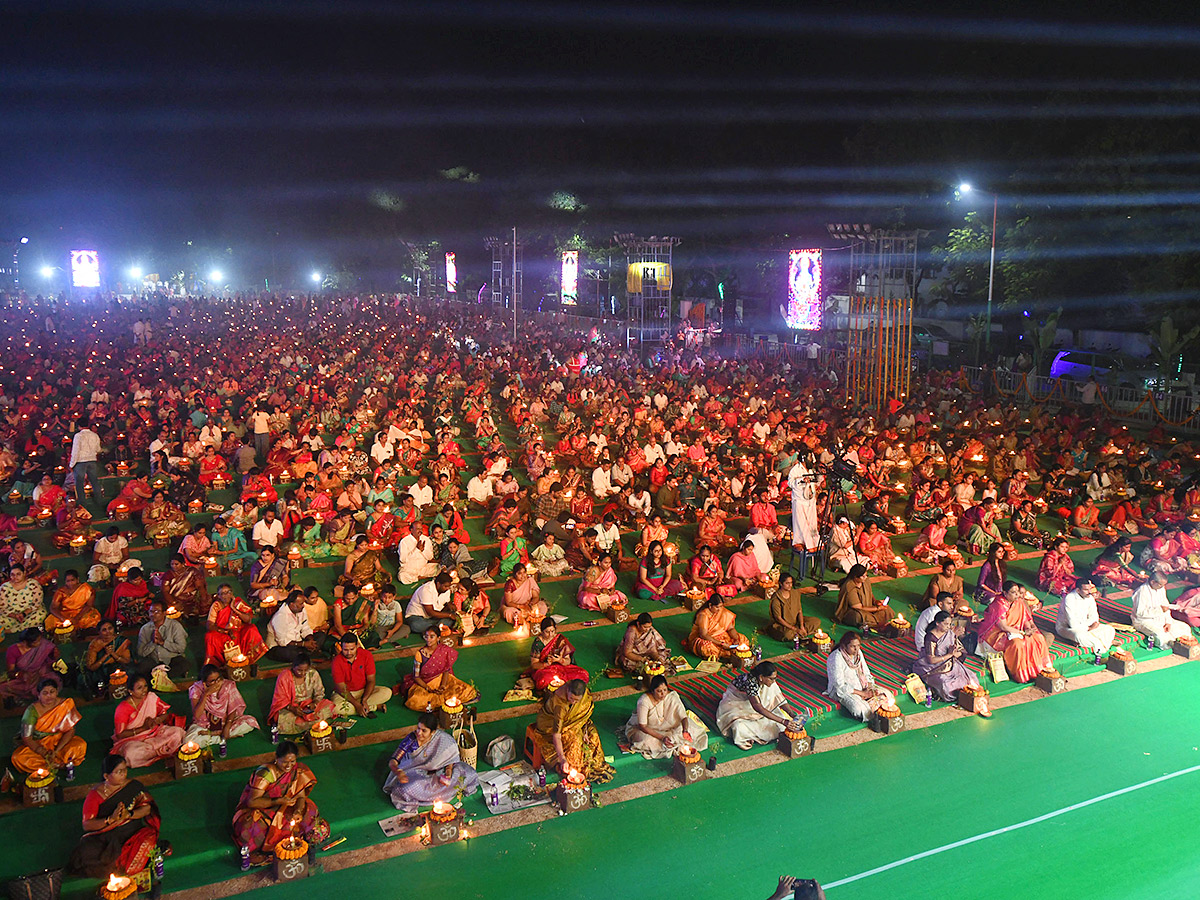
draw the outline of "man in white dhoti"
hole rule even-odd
[[[890,708],[895,705],[895,695],[876,684],[861,651],[861,642],[857,632],[847,631],[839,641],[837,649],[830,653],[827,662],[828,685],[824,693],[832,699],[836,699],[849,715],[867,722],[872,712],[884,707]]]
[[[438,573],[439,567],[435,560],[436,550],[432,541],[428,536],[411,532],[400,540],[398,548],[399,564],[398,579],[404,584],[413,584],[420,580],[432,577]]]
[[[788,485],[792,495],[792,542],[796,552],[800,555],[800,578],[807,576],[809,555],[817,553],[820,543],[819,525],[816,507],[817,487],[817,477],[802,460],[798,459],[788,472]]]
[[[1131,622],[1138,631],[1153,637],[1158,644],[1164,647],[1175,639],[1192,634],[1188,625],[1171,617],[1170,612],[1175,606],[1169,602],[1166,593],[1167,576],[1161,572],[1155,572],[1147,583],[1143,584],[1133,593]]]
[[[807,718],[807,711],[797,710],[790,706],[777,684],[776,667],[771,662],[762,662],[749,671],[737,676],[723,694],[717,709],[717,725],[720,732],[741,749],[749,749],[752,745],[773,743],[788,726],[801,727]]]
[[[1081,648],[1097,654],[1108,652],[1115,640],[1116,630],[1110,625],[1100,622],[1096,602],[1098,590],[1090,580],[1084,580],[1079,583],[1074,590],[1067,593],[1059,605],[1057,615],[1056,630],[1059,636],[1077,643]]]

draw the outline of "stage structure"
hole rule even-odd
[[[574,250],[562,251],[561,258],[560,301],[562,306],[577,306],[579,297],[579,250]]]
[[[636,339],[641,346],[651,342],[663,342],[671,337],[671,293],[673,274],[673,247],[681,242],[679,238],[667,236],[652,236],[645,239],[629,234],[616,234],[613,240],[625,250],[627,259],[627,347]]]
[[[909,298],[886,298],[851,295],[848,330],[845,383],[845,399],[851,407],[868,407],[885,413],[891,400],[906,402],[911,389],[912,331],[913,299]]]
[[[485,244],[492,252],[492,263],[491,294],[493,309],[514,309],[520,305],[523,292],[523,243],[517,239],[515,227],[511,236],[486,238]]]
[[[919,272],[917,262],[918,241],[930,233],[924,229],[907,231],[874,229],[870,224],[827,224],[829,235],[837,240],[850,242],[850,277],[847,294],[865,297],[907,298],[916,296]]]
[[[818,249],[794,249],[789,252],[788,290],[785,320],[790,329],[813,331],[821,328],[823,308],[822,297],[822,251]]]

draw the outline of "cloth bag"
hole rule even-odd
[[[490,742],[485,755],[489,763],[494,767],[498,767],[516,759],[515,743],[512,737],[507,735],[501,735]]]

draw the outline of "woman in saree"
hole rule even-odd
[[[331,545],[322,538],[322,526],[311,516],[305,516],[295,529],[295,545],[299,550],[302,557],[308,560],[323,559],[333,555]]]
[[[101,617],[95,606],[95,590],[89,583],[80,581],[79,573],[72,569],[65,572],[63,576],[63,584],[54,594],[43,626],[48,632],[68,621],[74,625],[77,631],[87,631],[98,625]]]
[[[976,506],[971,507],[964,512],[958,523],[958,531],[960,535],[960,541],[964,543],[969,553],[976,555],[985,554],[992,545],[1004,541],[996,521],[1000,515],[999,505],[994,498],[986,497]]]
[[[574,663],[575,648],[567,638],[557,631],[557,625],[552,617],[547,616],[542,619],[540,634],[534,640],[531,648],[530,666],[526,673],[532,676],[535,686],[539,690],[552,690],[564,682],[574,680],[589,681],[589,673]]]
[[[894,553],[889,537],[879,529],[878,524],[872,521],[867,523],[859,533],[856,543],[856,548],[858,552],[858,562],[865,564],[869,564],[872,569],[878,572],[884,571],[894,561]]]
[[[77,538],[82,537],[89,546],[100,536],[100,532],[90,526],[93,518],[91,513],[77,502],[74,497],[68,497],[65,503],[61,505],[55,514],[56,531],[51,537],[52,545],[59,549],[67,549]]]
[[[153,493],[145,476],[139,476],[125,483],[116,497],[107,505],[107,512],[110,518],[114,516],[118,506],[124,504],[131,515],[140,515],[152,497]]]
[[[248,549],[244,534],[240,529],[230,527],[229,523],[223,518],[214,520],[211,538],[212,543],[208,553],[216,557],[218,561],[229,569],[240,569],[244,566],[252,563],[256,558],[255,554]]]
[[[477,700],[479,694],[473,687],[454,676],[453,667],[458,657],[457,649],[441,641],[438,628],[430,628],[423,633],[424,645],[414,654],[412,671],[404,677],[397,692],[406,695],[405,705],[416,712],[439,708],[448,697],[456,697],[464,704]]]
[[[1002,543],[995,543],[988,550],[987,555],[980,569],[978,582],[973,595],[974,600],[985,605],[1002,596],[1004,583],[1007,575],[1006,549]]]
[[[585,570],[577,595],[577,603],[580,608],[592,611],[603,611],[615,603],[622,605],[628,602],[626,595],[616,588],[617,572],[613,566],[612,553],[602,552],[594,565]]]
[[[642,530],[636,553],[640,556],[647,555],[651,546],[654,542],[665,543],[669,538],[669,533],[660,514],[653,513]]]
[[[659,632],[653,627],[653,620],[649,613],[642,613],[627,626],[624,636],[615,653],[615,661],[623,670],[633,673],[640,672],[647,663],[663,664],[666,674],[675,675],[675,666],[672,662],[665,641]]]
[[[829,540],[828,561],[830,569],[839,569],[848,573],[853,566],[859,562],[859,557],[854,545],[854,537],[848,517],[839,516],[836,522],[831,528]]]
[[[936,484],[932,481],[922,481],[914,486],[905,510],[905,518],[918,521],[935,521],[945,512],[938,505],[935,498]]]
[[[1039,531],[1037,523],[1037,515],[1032,500],[1024,500],[1017,508],[1010,521],[1009,536],[1012,541],[1040,549],[1044,546],[1045,535]]]
[[[53,772],[67,765],[78,766],[85,759],[87,748],[86,742],[75,734],[75,727],[82,720],[73,699],[59,697],[60,686],[56,679],[46,678],[37,684],[37,697],[27,708],[22,718],[19,745],[11,757],[13,767],[25,773],[31,773],[40,768]]]
[[[203,454],[200,458],[198,476],[200,483],[207,488],[211,486],[213,482],[217,477],[225,474],[227,470],[226,462],[221,456],[217,455],[215,448],[211,445],[206,445]]]
[[[39,628],[30,627],[21,632],[18,639],[5,650],[5,668],[8,680],[0,681],[0,697],[7,703],[17,701],[29,701],[37,698],[37,685],[47,678],[57,681],[58,677],[52,665],[59,657],[57,646]]]
[[[1039,673],[1050,665],[1050,657],[1046,639],[1035,625],[1025,589],[1014,581],[1005,581],[1003,594],[990,604],[978,629],[980,655],[992,650],[1003,654],[1007,670],[1014,681],[1021,683],[1033,681]]]
[[[201,570],[186,565],[181,554],[173,554],[169,564],[170,568],[162,577],[162,596],[168,607],[172,607],[182,615],[190,618],[199,616],[205,612],[205,607],[209,602],[206,582]],[[145,621],[145,608],[149,598],[149,592],[147,588],[146,597],[140,601],[139,621]],[[129,618],[124,621],[135,621]]]
[[[603,784],[612,780],[616,770],[606,763],[598,731],[592,720],[594,704],[586,683],[581,680],[570,680],[552,692],[543,701],[530,736],[546,764],[565,776],[575,773],[590,783]]]
[[[672,565],[665,553],[661,542],[657,540],[651,542],[639,566],[635,584],[635,594],[642,599],[652,599],[665,603],[669,598],[679,595],[683,590],[683,585],[680,579],[672,577]]]
[[[697,526],[697,543],[709,546],[717,550],[732,549],[737,543],[736,538],[726,534],[725,516],[723,512],[717,505],[708,508],[704,513]]]
[[[468,545],[470,541],[470,536],[466,529],[462,516],[451,503],[445,503],[441,506],[441,510],[435,517],[432,524],[441,526],[445,534],[454,537],[464,546]]]
[[[689,561],[687,577],[688,586],[705,591],[706,599],[711,596],[714,590],[718,589],[724,580],[724,574],[711,546],[707,544],[702,544],[693,558]]]
[[[955,547],[947,543],[946,538],[949,526],[949,515],[940,514],[922,530],[914,547],[910,554],[916,560],[927,563],[939,564],[946,559],[950,559],[960,566],[963,561],[960,553]]]
[[[269,713],[269,721],[277,724],[280,733],[286,735],[304,734],[320,721],[330,721],[337,716],[333,702],[326,699],[324,685],[318,672],[311,666],[311,659],[306,651],[300,651],[289,667],[281,671],[276,680]]]
[[[723,597],[718,593],[714,593],[700,610],[696,613],[691,631],[685,643],[686,648],[696,656],[706,659],[726,660],[732,657],[732,648],[749,645],[748,640],[735,629],[736,615],[725,607]]]
[[[520,564],[528,564],[529,560],[527,541],[521,534],[517,525],[512,524],[507,527],[504,537],[500,540],[500,565],[499,572],[502,577],[508,577]]]
[[[415,729],[402,740],[389,758],[389,774],[383,785],[383,790],[397,810],[414,814],[419,806],[441,802],[446,803],[474,793],[479,787],[479,780],[474,769],[461,760],[458,746],[453,736],[439,728],[435,713],[422,713]]]
[[[128,777],[129,764],[121,755],[114,753],[105,757],[101,767],[103,782],[90,790],[84,799],[82,813],[84,834],[71,854],[69,868],[72,873],[93,878],[103,878],[113,873],[132,876],[146,869],[154,849],[169,850],[169,845],[159,840],[161,820],[157,806],[139,781]]]
[[[913,665],[913,670],[941,701],[954,702],[957,698],[957,692],[967,686],[978,687],[978,681],[963,663],[966,653],[955,633],[952,614],[943,610],[936,613],[925,635],[924,647]],[[989,718],[991,714],[985,703],[980,710],[980,715]]]
[[[369,583],[379,586],[391,583],[391,574],[383,567],[381,549],[374,548],[368,535],[358,535],[355,540],[354,548],[347,557],[343,568],[343,572],[337,581],[341,585],[351,585],[360,588]]]
[[[531,575],[525,566],[516,569],[505,584],[501,608],[501,614],[505,621],[514,627],[520,627],[525,623],[539,620],[547,615],[549,609],[540,598],[540,588],[535,578]]]
[[[1118,539],[1103,550],[1095,562],[1090,577],[1095,581],[1133,590],[1147,580],[1147,575],[1135,567],[1132,543],[1129,538],[1123,537]]]
[[[246,713],[246,704],[239,691],[235,682],[222,676],[221,671],[217,666],[209,664],[201,668],[200,679],[189,686],[188,695],[191,706],[192,725],[187,729],[185,740],[203,747],[212,745],[248,734],[259,727],[257,720]]]
[[[142,511],[142,521],[146,538],[152,542],[156,540],[162,541],[184,536],[189,531],[190,527],[182,510],[167,501],[165,493],[161,490],[156,490],[149,505]]]
[[[260,607],[275,607],[285,599],[290,583],[288,558],[272,546],[262,546],[259,557],[250,568],[248,597]]]
[[[708,748],[708,734],[699,720],[690,716],[677,692],[670,690],[666,679],[662,674],[652,676],[623,730],[632,750],[641,754],[648,759],[663,759],[672,757],[681,746],[689,746],[700,752]]]
[[[725,582],[732,590],[731,596],[741,593],[746,590],[750,583],[765,574],[759,565],[754,543],[748,540],[741,545],[738,552],[732,555],[726,567],[725,576]]]
[[[837,648],[829,654],[827,661],[827,686],[824,694],[837,701],[848,714],[863,721],[867,721],[872,713],[882,707],[892,707],[895,703],[894,694],[877,684],[862,653],[860,635],[853,631],[845,631],[839,641]]]
[[[258,502],[275,504],[278,500],[278,494],[269,477],[261,473],[257,468],[253,468],[243,479],[240,496],[240,502]]]
[[[317,805],[308,797],[318,782],[310,768],[299,761],[299,749],[293,741],[283,740],[276,748],[274,761],[256,769],[242,793],[232,820],[232,832],[235,844],[248,850],[251,864],[256,866],[265,865],[270,861],[270,855],[280,841],[294,835],[316,845],[328,838],[330,831],[328,823],[320,817]]]
[[[347,556],[354,551],[355,543],[355,522],[349,510],[340,509],[327,527],[327,538],[330,548],[330,556]]]
[[[43,604],[44,592],[42,584],[34,578],[27,576],[26,565],[20,562],[14,562],[10,565],[8,580],[0,585],[0,632],[9,634],[28,629],[37,629],[42,626],[46,617],[46,610]]]
[[[1068,553],[1069,541],[1064,537],[1059,537],[1053,541],[1050,548],[1044,555],[1040,563],[1037,578],[1037,585],[1040,590],[1062,597],[1074,589],[1077,582],[1073,561]]]
[[[175,723],[181,720],[161,698],[151,691],[148,677],[138,673],[130,678],[130,695],[117,706],[114,717],[113,752],[122,755],[131,768],[143,767],[174,755],[185,740],[185,731]]]
[[[765,661],[757,664],[754,668],[735,677],[725,690],[718,704],[716,715],[717,728],[734,744],[745,751],[755,744],[773,743],[788,726],[805,721],[807,714],[792,707],[778,686],[776,666],[772,663]]]
[[[221,666],[240,655],[253,667],[265,654],[267,650],[260,632],[254,624],[254,611],[242,599],[235,596],[229,584],[222,584],[209,609],[206,621],[205,648],[205,662]]]
[[[97,636],[91,639],[85,651],[79,672],[80,682],[86,696],[93,698],[100,696],[113,671],[119,668],[128,671],[131,661],[131,647],[128,639],[118,637],[113,619],[105,619],[100,622]]]
[[[41,479],[38,485],[33,491],[33,501],[27,514],[31,517],[36,517],[43,510],[49,510],[53,513],[57,513],[60,508],[65,505],[68,496],[64,488],[54,483],[51,475],[46,474]]]

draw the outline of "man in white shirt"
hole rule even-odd
[[[253,434],[254,446],[259,464],[265,464],[270,443],[269,422],[270,417],[264,407],[260,406],[250,417],[249,423]]]
[[[611,464],[597,466],[592,473],[592,491],[595,498],[599,500],[604,500],[618,492],[620,488],[613,485],[611,477]]]
[[[91,429],[87,418],[81,418],[79,423],[80,429],[73,438],[69,462],[74,475],[74,486],[76,498],[82,505],[85,495],[85,479],[91,484],[96,502],[100,504],[103,494],[99,479],[98,458],[101,448],[100,439],[97,433]]]
[[[269,505],[263,512],[263,518],[256,523],[252,531],[252,544],[254,548],[260,550],[264,547],[276,549],[284,534],[284,526],[276,517],[276,510]]]
[[[612,464],[610,472],[610,479],[615,488],[619,489],[631,483],[633,479],[633,471],[623,458]]]
[[[452,580],[449,573],[443,572],[430,581],[419,586],[410,599],[405,611],[405,621],[412,633],[421,634],[437,626],[440,620],[453,621],[453,611],[447,612],[446,608],[451,602],[451,588]]]
[[[1067,593],[1058,607],[1056,629],[1059,637],[1076,642],[1082,649],[1098,654],[1107,653],[1115,640],[1116,630],[1110,625],[1100,622],[1096,603],[1097,589],[1091,580],[1081,580],[1073,591]]]
[[[466,491],[468,501],[476,506],[486,510],[494,493],[491,479],[479,472],[468,481]]]
[[[413,497],[415,506],[419,512],[423,513],[428,506],[433,502],[434,494],[432,487],[428,483],[428,478],[425,473],[421,473],[418,478],[417,482],[409,488],[408,493]]]
[[[644,445],[643,450],[648,465],[653,466],[657,461],[661,460],[665,462],[666,458],[662,445],[655,440],[652,440]]]
[[[937,613],[944,611],[952,615],[955,610],[955,596],[948,592],[939,592],[936,597],[935,603],[922,611],[914,625],[914,643],[919,654],[924,648],[925,639],[928,629]]]
[[[643,484],[629,496],[627,503],[630,510],[636,515],[640,515],[644,517],[649,517],[652,506],[652,497]]]
[[[220,447],[223,440],[223,435],[220,426],[214,421],[211,420],[201,428],[199,435],[199,440],[202,444],[216,448]]]
[[[1143,584],[1133,593],[1131,623],[1138,631],[1154,638],[1159,645],[1164,647],[1179,637],[1190,635],[1191,629],[1186,624],[1171,617],[1170,611],[1176,607],[1168,601],[1165,590],[1167,582],[1166,575],[1160,572],[1154,572],[1147,583]]]
[[[266,635],[267,657],[290,664],[302,653],[311,654],[318,650],[307,612],[304,592],[296,590],[292,592],[287,601],[281,605],[269,622]]]
[[[1106,500],[1110,496],[1112,482],[1105,463],[1100,463],[1088,479],[1086,486],[1087,495],[1092,499],[1098,502]]]
[[[398,577],[401,584],[413,584],[423,578],[430,578],[437,574],[439,566],[435,560],[436,551],[433,541],[426,535],[411,531],[400,540],[398,547],[399,566]]]

